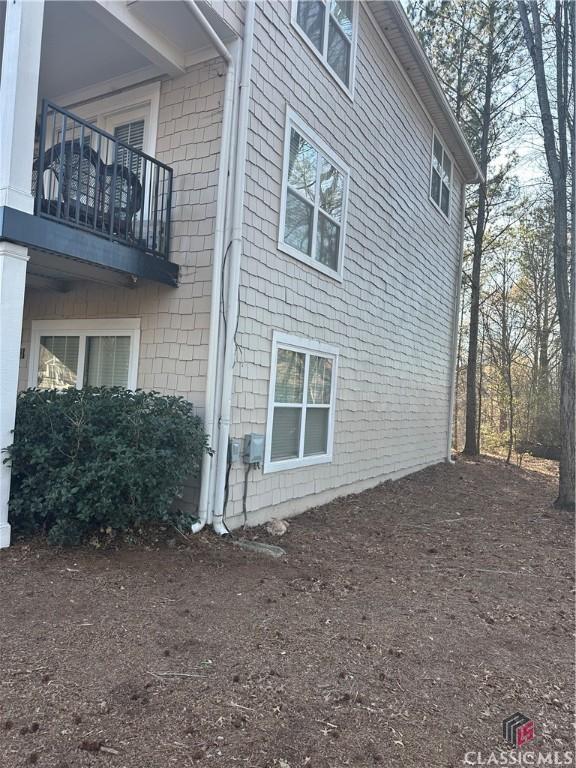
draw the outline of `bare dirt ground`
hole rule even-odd
[[[523,468],[509,467],[494,459],[437,466],[413,476],[324,506],[293,520],[286,536],[273,540],[262,528],[249,531],[250,537],[283,545],[289,556],[278,561],[246,553],[207,532],[192,539],[160,542],[148,548],[51,550],[40,540],[0,552],[0,768],[20,766],[146,768],[201,766],[300,768],[461,766],[466,752],[502,749],[501,720],[518,710],[534,719],[537,737],[533,749],[572,749],[574,560],[572,518],[550,507],[556,485],[552,463],[524,461]]]

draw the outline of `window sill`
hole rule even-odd
[[[429,199],[433,206],[436,210],[443,217],[446,222],[450,223],[450,216],[451,206],[449,206],[449,209],[448,214],[445,214],[443,210],[441,208],[432,197],[433,196],[429,195]]]
[[[320,464],[332,463],[332,454],[306,457],[301,459],[290,459],[282,461],[265,461],[263,469],[263,474],[267,474],[285,470],[297,469]]]
[[[290,246],[282,242],[278,242],[278,250],[290,256],[318,272],[319,272],[339,283],[343,283],[342,266],[339,271],[335,271],[325,266],[316,260],[303,254]]]

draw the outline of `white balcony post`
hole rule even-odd
[[[0,450],[8,447],[13,442],[12,431],[14,427],[20,352],[26,268],[28,257],[27,248],[8,242],[0,242]],[[0,454],[0,548],[10,546],[10,525],[8,521],[8,503],[10,490],[11,472],[9,465],[3,463],[4,454]]]
[[[28,213],[33,213],[32,173],[41,50],[44,0],[10,0],[6,5],[6,12],[0,82],[0,206],[6,206]],[[27,248],[10,242],[0,242],[0,451],[11,444],[15,418],[26,271],[28,256]],[[10,544],[10,525],[8,521],[8,505],[11,475],[10,467],[2,463],[5,455],[0,453],[0,549]]]
[[[0,206],[6,206],[30,213],[34,210],[31,186],[41,49],[44,0],[10,0],[6,5],[6,13],[0,84]]]

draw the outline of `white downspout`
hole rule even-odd
[[[187,0],[187,6],[199,23],[224,61],[227,67],[224,94],[220,156],[220,163],[217,188],[216,210],[212,266],[211,301],[205,403],[205,428],[209,446],[213,448],[214,436],[214,417],[216,405],[215,397],[218,351],[220,302],[226,221],[226,209],[227,189],[230,165],[236,72],[233,57],[215,32],[206,18],[193,0]],[[192,532],[196,533],[202,529],[209,520],[209,497],[210,477],[213,469],[214,457],[207,453],[203,457],[201,472],[201,483],[198,520],[192,527]]]
[[[456,296],[454,312],[452,343],[452,354],[450,376],[450,388],[446,458],[447,463],[454,463],[452,456],[452,436],[455,401],[457,396],[456,387],[456,379],[458,360],[458,350],[459,328],[461,295],[462,285],[462,269],[463,263],[464,247],[466,192],[466,186],[464,182],[462,185],[461,220],[460,229],[460,247],[459,264],[456,279],[456,287],[455,285]]]
[[[214,511],[212,525],[215,532],[221,535],[228,532],[223,520],[225,486],[227,470],[228,446],[233,388],[233,375],[235,360],[235,336],[239,310],[239,289],[243,240],[244,196],[246,177],[246,159],[254,27],[256,2],[248,2],[246,6],[238,118],[238,125],[233,194],[232,199],[232,238],[230,247],[226,309],[226,331],[222,380],[222,390],[219,420],[219,437],[216,461],[216,482],[214,498]]]
[[[222,263],[222,279],[220,301],[219,330],[216,365],[216,378],[214,394],[214,420],[217,430],[215,440],[216,444],[219,437],[219,423],[217,423],[219,408],[222,396],[222,377],[224,362],[225,336],[225,324],[223,318],[225,306],[225,297],[227,290],[226,276],[229,271],[227,267],[229,263],[232,233],[230,213],[232,209],[232,202],[234,191],[233,168],[231,167],[228,182],[226,201],[226,221],[224,251]],[[216,478],[216,458],[212,459],[212,470],[210,474],[208,492],[209,506],[208,523],[212,524]],[[236,49],[234,53],[237,67],[236,86],[239,85],[242,51]],[[234,124],[235,136],[237,136],[238,119],[238,87],[236,93]],[[231,154],[234,150],[235,142],[231,141]],[[231,160],[230,166],[235,165]],[[213,447],[217,450],[217,444]]]

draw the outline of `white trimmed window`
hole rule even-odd
[[[62,389],[72,387],[79,389],[85,386],[119,386],[136,390],[140,327],[140,319],[35,321],[32,327],[28,386],[43,389]]]
[[[435,204],[448,219],[449,216],[451,191],[452,169],[452,161],[443,145],[434,133],[433,142],[433,147],[431,171],[430,196],[432,200]]]
[[[343,257],[349,170],[313,132],[292,112],[288,111],[286,121],[283,180],[279,242],[279,248],[290,255],[331,276],[341,278]]]
[[[348,92],[352,92],[352,85],[356,39],[357,17],[357,3],[352,0],[294,0],[292,7],[292,22],[314,52],[323,62],[335,78]]]
[[[119,94],[96,99],[71,108],[74,113],[91,123],[113,135],[118,139],[153,157],[156,156],[157,133],[159,119],[160,83],[154,83],[134,88]]]
[[[317,342],[275,333],[273,343],[267,427],[264,472],[270,472],[332,461],[332,452],[338,351]]]

